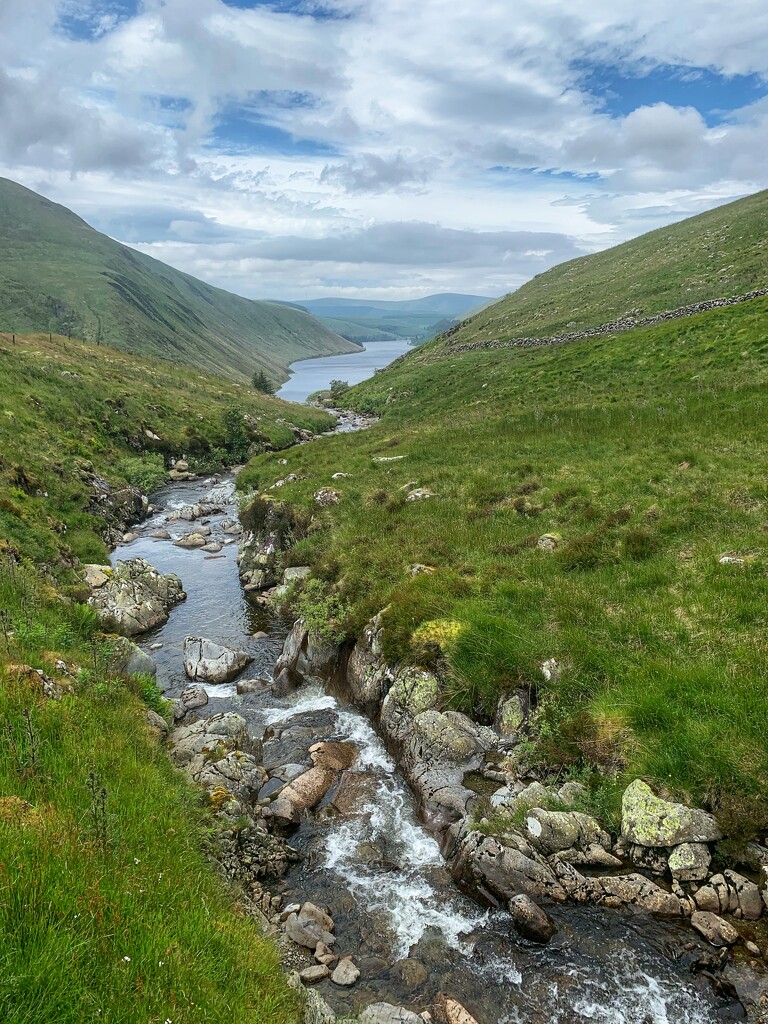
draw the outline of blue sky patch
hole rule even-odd
[[[70,3],[59,18],[58,29],[70,38],[81,41],[91,41],[110,31],[121,22],[137,16],[140,0],[80,0],[80,2]]]
[[[599,101],[601,110],[615,117],[625,116],[637,108],[664,102],[674,107],[692,107],[698,110],[709,126],[717,125],[729,119],[732,111],[750,105],[768,94],[768,83],[756,74],[727,76],[721,75],[709,69],[669,65],[657,67],[644,73],[640,70],[633,74],[614,65],[599,64],[584,60],[572,65],[579,74],[579,86],[589,92]]]
[[[315,0],[222,0],[226,5],[237,9],[254,10],[260,8],[268,8],[276,12],[297,15],[310,16],[318,20],[346,20],[351,16],[347,13],[337,10],[332,3],[313,2]]]
[[[326,143],[304,138],[299,138],[270,122],[269,111],[292,109],[301,107],[310,108],[315,105],[315,99],[310,93],[281,91],[253,93],[246,104],[232,105],[217,114],[214,127],[208,138],[208,145],[226,152],[239,153],[244,151],[285,156],[331,156],[340,155],[334,147]]]

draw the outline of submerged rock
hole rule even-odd
[[[180,578],[173,574],[161,574],[154,566],[140,558],[117,563],[107,581],[90,597],[89,602],[106,626],[125,636],[135,636],[165,623],[172,608],[186,597]]]
[[[206,681],[212,683],[223,683],[232,679],[254,658],[245,651],[235,651],[201,637],[186,637],[184,641],[184,671],[190,679]]]
[[[638,779],[629,785],[624,793],[622,801],[622,836],[630,842],[649,847],[674,846],[686,843],[704,843],[720,839],[722,834],[714,817],[701,809],[687,807],[683,804],[665,801],[656,796],[646,783]]]

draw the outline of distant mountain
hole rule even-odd
[[[414,300],[403,300],[349,299],[338,297],[304,300],[291,304],[317,316],[330,328],[347,338],[364,341],[390,340],[401,336],[425,341],[440,329],[445,329],[464,317],[468,312],[474,312],[495,300],[487,297],[450,293],[441,293]]]
[[[277,380],[287,378],[287,365],[296,359],[353,351],[357,347],[304,310],[271,302],[249,300],[204,283],[95,231],[73,212],[8,179],[0,179],[0,331],[46,331],[68,334],[135,352],[163,357],[235,378],[250,377],[258,367]]]

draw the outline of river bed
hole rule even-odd
[[[428,1007],[439,990],[461,1001],[481,1024],[706,1024],[739,1018],[713,995],[705,978],[693,978],[687,965],[704,946],[684,925],[622,911],[569,906],[548,908],[560,929],[548,946],[537,946],[517,936],[504,910],[489,911],[458,890],[442,860],[436,839],[420,823],[412,794],[365,715],[319,686],[306,686],[287,697],[277,697],[268,689],[239,697],[234,683],[206,687],[210,699],[200,716],[233,709],[245,717],[255,738],[264,738],[264,766],[308,762],[307,747],[321,739],[349,740],[358,748],[357,760],[349,773],[345,798],[325,799],[315,813],[305,816],[290,842],[304,856],[275,889],[288,902],[308,900],[329,908],[336,923],[337,953],[352,953],[362,975],[353,988],[340,988],[327,979],[318,987],[337,1013],[352,1013],[373,1002],[387,1001],[419,1011]],[[290,625],[244,594],[237,575],[237,543],[221,532],[222,521],[233,516],[233,482],[208,480],[171,484],[152,498],[159,511],[141,527],[139,539],[115,549],[113,560],[142,556],[162,571],[179,574],[188,596],[164,625],[141,639],[158,665],[158,683],[170,698],[178,695],[187,683],[182,664],[183,637],[196,634],[251,653],[255,660],[242,674],[270,678]],[[215,486],[222,511],[207,518],[214,537],[230,542],[215,557],[148,537],[149,532],[166,527],[173,539],[194,529],[192,522],[167,522],[170,511],[202,499]]]

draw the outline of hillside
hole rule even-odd
[[[768,297],[759,299],[616,337],[603,337],[562,347],[471,352],[430,361],[414,355],[349,391],[346,401],[383,416],[372,430],[289,451],[285,468],[268,455],[255,459],[240,482],[265,487],[288,472],[298,477],[281,489],[281,498],[308,508],[318,487],[334,486],[341,499],[324,514],[323,524],[288,553],[292,564],[311,564],[344,617],[348,637],[358,636],[368,618],[383,609],[385,656],[427,664],[440,675],[443,704],[490,722],[500,697],[516,692],[532,695],[528,756],[548,769],[582,779],[594,789],[595,809],[611,818],[623,781],[639,775],[717,807],[732,836],[748,834],[768,821],[768,770],[765,606],[768,595],[768,555],[764,527],[768,495],[758,459],[768,406]],[[546,682],[538,666],[554,657],[560,665],[560,675]],[[551,534],[553,553],[538,547],[538,538]],[[406,500],[418,486],[429,494],[424,500]]]
[[[213,287],[123,245],[92,229],[72,212],[7,179],[0,179],[0,330],[11,332],[54,332],[193,365],[213,373],[249,380],[255,369],[264,369],[274,380],[285,380],[289,363],[297,359],[353,351],[355,346],[305,312],[285,305],[249,300]]]
[[[185,457],[193,470],[211,470],[244,459],[249,451],[271,445],[278,449],[293,443],[295,435],[285,421],[309,431],[326,430],[334,422],[323,412],[270,397],[243,384],[156,359],[88,343],[45,334],[15,338],[0,334],[0,552],[8,543],[20,554],[66,577],[73,555],[85,561],[103,561],[107,555],[102,539],[106,525],[100,505],[98,476],[110,480],[119,504],[120,491],[128,482],[146,493],[164,482],[170,459]]]
[[[451,293],[440,293],[419,299],[398,301],[336,298],[332,297],[301,301],[295,305],[307,310],[320,319],[331,329],[350,339],[362,341],[391,340],[396,337],[424,340],[432,337],[436,331],[456,323],[461,317],[493,301],[486,297]]]
[[[605,324],[627,314],[642,317],[710,299],[743,294],[768,285],[768,191],[764,191],[600,252],[558,265],[464,322],[447,340],[451,346],[469,342],[550,336]]]

